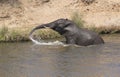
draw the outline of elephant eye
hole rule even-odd
[[[69,26],[71,23],[69,23],[65,25],[64,28]]]

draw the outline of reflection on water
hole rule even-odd
[[[113,38],[104,36],[104,38],[106,42],[107,43],[103,45],[91,46],[86,47],[70,46],[64,46],[60,45],[56,46],[49,46],[35,45],[31,42],[32,43],[1,43],[0,46],[0,77],[120,77],[120,73],[119,75],[120,69],[120,37]],[[110,40],[111,38],[112,40],[112,41]]]

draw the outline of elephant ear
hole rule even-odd
[[[64,29],[65,28],[71,25],[72,23],[70,21],[68,21],[66,22],[65,23]],[[66,18],[66,20],[67,20],[67,19]]]

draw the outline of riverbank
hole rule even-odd
[[[11,29],[7,27],[3,26],[4,27],[0,28],[0,42],[19,42],[30,41],[29,37],[29,33],[32,29],[33,28],[28,28],[24,29],[26,28],[22,29],[18,28],[13,28]],[[62,36],[60,35],[56,32],[50,29],[41,29],[43,30],[38,30],[33,33],[33,38],[39,38],[46,39],[59,38]]]
[[[21,42],[30,41],[29,37],[29,33],[32,29],[33,28],[19,29],[14,28],[16,29],[10,29],[6,27],[2,27],[0,30],[0,42]],[[45,39],[52,39],[59,38],[63,37],[56,32],[50,29],[40,29],[42,30],[37,30],[33,33],[33,37],[36,39],[40,38]],[[104,27],[98,28],[93,27],[88,29],[94,31],[97,33],[101,34],[101,36],[108,35],[113,35],[120,34],[120,29],[116,28],[118,27],[112,28],[102,28]]]
[[[36,26],[41,24],[48,23],[60,18],[66,18],[71,19],[77,23],[77,24],[81,24],[81,20],[84,22],[82,22],[84,26],[83,27],[101,34],[109,34],[120,33],[120,0],[79,0],[38,0],[1,0],[0,3],[0,41],[28,41],[29,39],[29,32]],[[53,31],[46,29],[48,30],[43,30],[42,32],[38,32],[35,36],[36,37],[40,36],[41,37],[44,39],[51,38],[56,38],[61,37],[59,34]],[[81,17],[77,16],[77,20],[72,18],[74,15],[74,13],[78,13]]]

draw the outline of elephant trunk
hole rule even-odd
[[[36,27],[33,29],[32,30],[29,34],[30,37],[32,34],[35,30],[45,28],[44,25],[45,24],[41,25],[40,25]]]
[[[50,24],[43,24],[38,26],[33,29],[32,30],[29,35],[30,37],[34,31],[38,29],[46,28],[47,27],[52,29],[54,26],[54,24],[52,23],[48,23]]]

